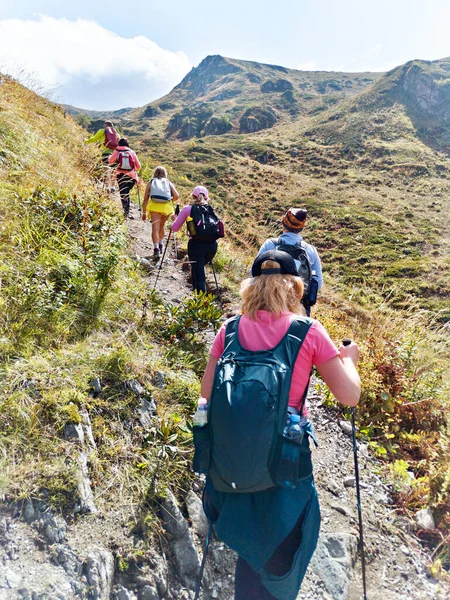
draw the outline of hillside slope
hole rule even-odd
[[[376,80],[379,75],[372,73],[343,73],[299,71],[278,66],[227,58],[218,55],[207,57],[184,78],[167,96],[126,114],[127,129],[156,132],[175,138],[186,139],[199,136],[220,135],[232,131],[248,133],[271,127],[277,123],[290,122],[306,115],[313,114],[339,102],[344,98],[358,93]]]

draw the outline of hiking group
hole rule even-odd
[[[309,315],[323,282],[321,262],[315,247],[305,242],[302,233],[308,217],[306,209],[290,208],[281,221],[282,232],[278,238],[268,238],[262,245],[253,263],[249,277],[241,283],[240,314],[227,320],[216,334],[202,380],[198,409],[193,418],[194,446],[194,471],[207,474],[202,503],[210,524],[195,599],[199,595],[202,572],[213,525],[216,535],[238,554],[235,576],[235,600],[295,600],[317,543],[320,525],[320,509],[313,476],[310,442],[317,443],[306,400],[311,373],[314,366],[339,403],[353,407],[359,402],[361,382],[356,367],[359,356],[358,346],[349,340],[336,347],[324,327]],[[217,240],[224,235],[223,224],[210,204],[208,190],[200,185],[193,189],[190,203],[177,214],[174,205],[180,196],[169,180],[165,168],[159,166],[146,186],[142,211],[143,222],[150,215],[155,258],[164,260],[163,243],[167,218],[173,218],[164,253],[171,237],[186,223],[189,238],[188,251],[194,292],[206,292],[205,264],[211,263],[217,251]],[[123,137],[113,149],[108,148],[106,163],[117,163],[117,177],[125,216],[129,216],[129,192],[135,184],[140,163]],[[353,450],[357,469],[356,441],[353,427]],[[358,507],[362,549],[362,528],[359,496]],[[364,560],[362,552],[364,595],[366,599]],[[107,142],[106,130],[111,124],[106,121],[103,139]]]

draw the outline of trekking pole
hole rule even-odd
[[[158,270],[153,289],[156,289],[157,282],[159,277],[164,260],[166,254],[170,239],[172,231],[170,229],[169,231],[168,238],[166,244],[160,264]]]
[[[352,437],[353,447],[354,463],[356,486],[357,503],[359,526],[360,536],[359,547],[361,558],[362,577],[364,596],[364,600],[367,600],[366,570],[365,565],[365,555],[364,548],[363,527],[361,501],[360,490],[359,469],[357,451],[356,435],[355,416],[355,407],[351,407],[352,423]],[[347,346],[353,342],[348,338],[343,340],[343,345]]]
[[[174,236],[173,238],[174,242],[174,246],[175,256],[178,261],[178,254],[176,238],[176,232],[174,232]],[[177,217],[180,211],[180,206],[181,205],[177,204],[175,210],[175,214]]]
[[[139,208],[139,212],[142,213],[141,204],[140,193],[139,186],[139,182],[138,180],[136,185],[137,189],[137,192]]]
[[[205,541],[204,551],[203,554],[202,561],[197,582],[194,600],[198,600],[201,586],[202,579],[207,557],[208,550],[211,538],[212,532],[212,527],[213,525],[211,521],[209,521],[208,529]]]

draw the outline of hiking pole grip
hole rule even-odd
[[[357,503],[360,537],[359,546],[361,557],[362,580],[363,582],[364,600],[367,600],[367,592],[366,575],[364,546],[363,527],[361,502],[360,491],[359,466],[358,461],[356,435],[355,412],[355,407],[351,406],[352,428],[352,439],[354,459],[355,478],[356,488]],[[347,346],[351,345],[352,341],[349,337],[342,340],[342,346]]]

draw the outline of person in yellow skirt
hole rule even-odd
[[[155,170],[152,178],[148,183],[145,191],[142,209],[142,220],[147,221],[147,212],[149,213],[152,225],[152,239],[154,246],[154,257],[158,259],[162,252],[165,232],[165,224],[169,216],[174,215],[174,203],[179,199],[179,195],[176,189],[167,177],[167,172],[164,167],[158,166]]]

